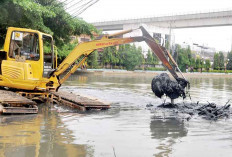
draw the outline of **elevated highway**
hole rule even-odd
[[[104,31],[118,30],[122,30],[126,28],[128,28],[128,26],[144,24],[161,28],[170,28],[174,29],[183,28],[206,27],[221,26],[227,26],[232,25],[232,10],[226,10],[222,11],[216,11],[201,13],[193,13],[178,15],[172,15],[155,17],[143,18],[131,19],[123,20],[109,21],[97,22],[91,23],[96,27]]]

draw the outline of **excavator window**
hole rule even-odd
[[[37,61],[40,59],[39,46],[38,34],[34,33],[22,32],[18,32],[14,31],[12,34],[11,42],[10,44],[9,57],[12,58],[16,58],[16,56],[22,57],[22,55],[25,59],[26,60],[32,60]]]
[[[45,77],[49,77],[49,74],[54,68],[53,69],[54,65],[54,56],[53,45],[52,38],[49,36],[43,35],[43,46],[44,62],[44,69],[43,76]]]

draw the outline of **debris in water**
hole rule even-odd
[[[146,107],[150,107],[154,106],[154,105],[150,103],[146,105]]]
[[[215,121],[222,118],[229,118],[231,113],[230,110],[230,106],[229,101],[223,106],[218,106],[214,103],[202,104],[198,103],[179,103],[175,104],[167,103],[159,105],[158,108],[167,108],[176,112],[177,113],[182,113],[187,114],[191,116],[195,115],[204,116],[202,117],[208,120],[213,120]]]
[[[160,98],[165,94],[172,99],[177,99],[175,98],[181,97],[185,98],[186,97],[185,92],[185,88],[188,84],[189,86],[189,82],[184,79],[180,78],[176,79],[178,80],[176,81],[171,80],[167,73],[163,73],[153,78],[151,86],[152,90],[155,94],[156,96]]]

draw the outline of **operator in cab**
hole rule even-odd
[[[39,54],[39,44],[38,35],[34,33],[20,32],[13,32],[12,34],[12,38],[10,46],[10,51],[9,56],[10,58],[14,58],[17,56],[21,57],[24,56],[25,58],[25,60],[31,60],[38,61],[40,57]]]

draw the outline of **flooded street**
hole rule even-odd
[[[0,116],[0,156],[39,156],[41,157],[48,156],[98,157],[149,157],[153,156],[160,157],[164,156],[183,157],[207,156],[216,157],[224,157],[231,156],[232,152],[232,120],[230,119],[214,122],[202,119],[201,117],[194,117],[189,121],[171,118],[164,119],[158,118],[152,110],[146,109],[147,104],[160,105],[165,100],[155,97],[151,90],[150,84],[154,75],[143,73],[133,73],[129,74],[121,73],[99,73],[83,73],[79,75],[73,75],[69,79],[60,89],[74,93],[79,93],[90,96],[96,97],[105,101],[111,102],[111,109],[104,111],[90,111],[86,113],[81,113],[73,111],[65,107],[40,105],[40,110],[38,115],[26,115]],[[219,105],[224,105],[228,100],[232,98],[232,77],[221,78],[221,76],[197,77],[188,76],[191,86],[190,94],[193,102],[199,101],[203,103],[214,102]],[[175,101],[181,102],[182,98]],[[190,102],[189,97],[185,101]]]

